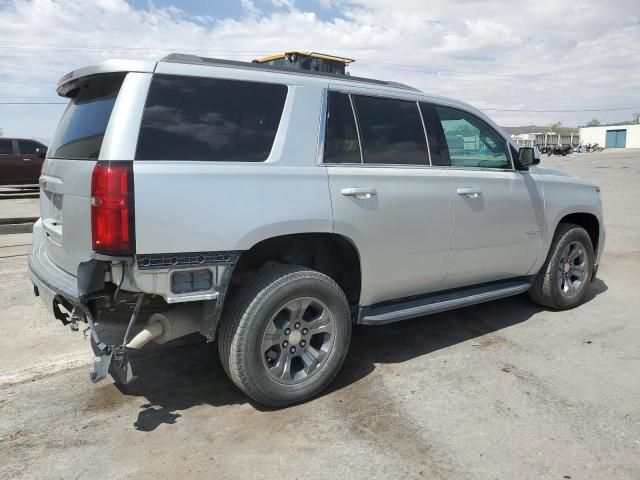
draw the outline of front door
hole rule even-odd
[[[328,171],[335,232],[350,238],[355,243],[360,255],[362,274],[361,305],[368,305],[387,300],[419,294],[440,289],[448,267],[452,228],[452,216],[449,177],[447,169],[431,168],[424,129],[417,103],[411,100],[382,98],[374,96],[329,92],[324,149],[324,161]]]
[[[536,260],[541,240],[542,219],[537,216],[543,209],[542,191],[539,184],[529,172],[514,171],[507,142],[499,133],[484,121],[465,111],[443,106],[436,106],[450,159],[451,192],[453,199],[454,229],[450,266],[445,283],[445,289],[528,275]]]

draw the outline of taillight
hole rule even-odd
[[[116,162],[97,162],[93,170],[91,185],[91,213],[92,247],[95,252],[108,255],[125,255],[134,253],[135,232],[134,227],[133,162],[118,161]]]

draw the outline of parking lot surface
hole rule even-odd
[[[634,203],[640,183],[640,151],[630,150],[543,158],[541,167],[562,169],[579,176],[595,179],[602,188],[607,235],[602,265],[585,304],[571,311],[553,312],[531,304],[525,295],[381,327],[356,327],[345,366],[329,390],[310,402],[280,410],[266,410],[251,403],[227,380],[211,345],[199,344],[153,353],[137,360],[138,381],[122,392],[109,379],[94,385],[87,379],[92,360],[89,342],[48,316],[33,294],[25,269],[30,234],[0,236],[0,452],[0,478],[307,478],[425,478],[640,479],[640,259],[640,210]],[[14,200],[0,200],[0,213],[5,214]]]

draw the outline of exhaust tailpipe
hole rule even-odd
[[[200,331],[200,325],[202,317],[202,308],[197,304],[183,304],[165,312],[152,314],[146,327],[126,344],[126,348],[140,349],[150,341],[152,340],[160,344],[196,332]]]

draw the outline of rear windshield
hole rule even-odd
[[[268,158],[277,132],[287,93],[287,87],[283,85],[223,79],[175,76],[169,75],[155,75],[150,88],[142,120],[136,155],[136,160],[211,161],[261,162]]]
[[[103,139],[116,98],[126,74],[117,74],[115,75],[103,75],[90,78],[80,84],[78,88],[71,93],[71,99],[61,119],[49,150],[49,157],[69,159],[98,159]]]

